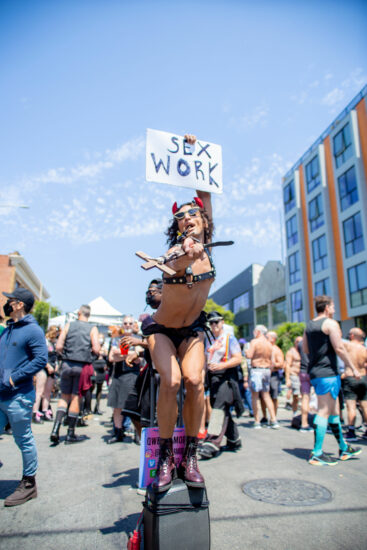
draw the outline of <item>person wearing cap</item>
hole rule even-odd
[[[177,418],[177,394],[183,377],[186,390],[186,395],[183,411],[186,439],[185,449],[178,473],[189,487],[196,488],[203,488],[205,483],[197,464],[198,435],[204,406],[204,389],[202,374],[205,362],[204,349],[204,333],[207,329],[206,316],[203,311],[215,273],[209,249],[205,247],[205,243],[210,243],[213,232],[212,211],[210,193],[197,190],[197,196],[190,201],[179,206],[175,202],[172,208],[173,219],[166,232],[169,249],[167,255],[177,251],[186,253],[166,263],[177,273],[172,277],[163,276],[162,300],[156,312],[142,322],[142,335],[147,337],[149,349],[156,369],[160,375],[160,388],[157,406],[157,414],[160,437],[160,446],[157,473],[151,487],[158,492],[168,491],[172,484],[172,479],[177,474],[174,462],[172,437]],[[196,140],[195,136],[185,135],[186,143],[194,145]]]
[[[207,319],[215,339],[206,345],[206,359],[208,371],[212,411],[208,427],[208,434],[199,451],[200,456],[205,459],[211,459],[219,453],[222,440],[225,434],[227,441],[225,450],[236,451],[240,449],[242,445],[237,426],[233,420],[230,409],[233,405],[239,417],[244,411],[244,406],[241,397],[238,384],[238,368],[241,364],[242,359],[241,348],[236,338],[224,330],[224,318],[218,312],[214,311],[208,314]]]
[[[33,376],[39,371],[46,366],[48,355],[45,337],[43,332],[30,312],[34,303],[34,297],[32,293],[24,288],[19,287],[11,293],[3,293],[8,299],[3,308],[5,316],[10,318],[0,338],[0,432],[1,434],[9,420],[12,430],[14,439],[22,454],[23,464],[23,477],[15,491],[5,499],[4,505],[8,507],[22,504],[37,496],[36,475],[38,462],[36,445],[31,429],[32,409],[35,398],[35,393],[33,385]]]

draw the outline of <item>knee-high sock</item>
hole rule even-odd
[[[340,417],[336,415],[330,415],[328,421],[329,423],[332,431],[338,443],[339,447],[342,451],[347,450],[348,446],[343,437],[343,435],[340,421]]]
[[[315,442],[313,452],[313,454],[317,456],[322,453],[322,449],[323,443],[327,428],[328,421],[326,418],[316,415],[314,421],[314,428]]]

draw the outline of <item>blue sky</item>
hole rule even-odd
[[[172,202],[190,198],[191,191],[145,182],[145,128],[150,128],[177,133],[194,133],[202,139],[223,145],[224,194],[213,197],[217,238],[234,238],[236,246],[215,251],[217,275],[215,290],[253,262],[261,263],[281,258],[279,213],[281,209],[281,178],[367,81],[367,8],[364,1],[244,1],[224,0],[172,2],[135,0],[41,1],[3,0],[0,4],[0,204],[27,204],[28,210],[0,207],[0,254],[19,250],[49,291],[52,303],[67,312],[101,295],[122,312],[142,313],[146,285],[158,272],[142,272],[134,252],[139,249],[158,256],[165,248],[163,232],[169,221]]]

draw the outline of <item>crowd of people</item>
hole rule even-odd
[[[327,430],[334,434],[338,443],[340,458],[345,460],[361,454],[360,448],[349,445],[359,439],[367,439],[367,351],[364,332],[358,326],[350,329],[347,340],[342,340],[339,326],[333,319],[334,307],[331,297],[317,297],[316,302],[317,317],[308,323],[304,336],[297,336],[285,355],[277,344],[277,333],[257,324],[250,342],[235,337],[233,327],[225,324],[223,316],[214,310],[207,315],[204,346],[205,364],[201,374],[203,389],[203,405],[195,439],[198,456],[203,460],[211,459],[226,451],[236,452],[243,446],[234,416],[246,416],[254,429],[268,428],[277,430],[281,427],[277,417],[280,393],[284,407],[290,410],[289,424],[303,433],[315,430],[315,445],[309,460],[310,464],[334,465],[337,461],[322,451],[323,440]],[[12,307],[10,329],[3,332],[3,338],[9,339],[11,330],[23,330],[25,339],[31,338],[35,356],[29,363],[23,359],[23,367],[10,377],[8,385],[3,380],[1,388],[1,428],[10,422],[14,438],[22,452],[24,469],[22,482],[15,492],[6,499],[5,506],[18,505],[36,496],[35,474],[37,467],[37,453],[30,425],[34,423],[53,422],[50,438],[52,445],[60,444],[60,427],[66,426],[65,444],[79,443],[86,439],[84,435],[76,435],[74,428],[87,426],[86,420],[93,415],[101,415],[101,400],[103,392],[111,412],[111,433],[106,440],[107,445],[131,440],[139,444],[142,427],[157,425],[158,416],[156,407],[151,408],[150,379],[154,379],[155,395],[161,391],[162,381],[151,359],[147,338],[142,331],[151,317],[143,313],[138,321],[128,314],[123,318],[121,326],[109,327],[108,338],[89,322],[90,308],[84,304],[79,308],[78,318],[61,329],[51,326],[45,336],[27,310],[33,305],[33,296],[24,289],[18,289],[7,299]],[[158,278],[151,281],[146,294],[146,303],[156,310],[162,299],[163,281]],[[203,484],[194,466],[190,480],[193,484]],[[356,431],[357,410],[364,426],[364,433]],[[21,419],[14,420],[25,399],[27,403]],[[172,424],[176,424],[178,413],[176,404]],[[20,361],[12,354],[11,361]]]
[[[254,429],[281,429],[277,419],[283,376],[292,413],[291,423],[303,433],[314,429],[315,441],[309,460],[310,465],[335,465],[337,460],[322,451],[325,433],[329,428],[338,442],[340,460],[349,460],[359,455],[362,450],[349,444],[357,439],[355,424],[357,407],[366,426],[367,420],[367,351],[364,345],[365,334],[356,327],[349,332],[349,342],[343,342],[339,324],[332,319],[335,311],[332,298],[323,295],[315,298],[316,317],[308,322],[303,336],[297,337],[285,356],[277,343],[277,334],[262,325],[256,325],[251,342],[239,341],[218,311],[203,312],[216,273],[211,253],[213,247],[229,243],[212,243],[214,229],[210,193],[199,191],[193,199],[181,205],[172,204],[172,220],[166,232],[169,249],[157,264],[164,273],[162,279],[151,280],[146,293],[146,301],[153,311],[140,317],[139,322],[129,315],[124,316],[121,327],[112,327],[107,340],[89,320],[90,306],[80,306],[77,320],[66,324],[60,331],[51,327],[45,336],[31,314],[34,298],[28,290],[18,287],[11,293],[3,293],[7,298],[3,313],[10,319],[0,338],[0,432],[9,424],[23,458],[23,477],[18,487],[5,501],[5,506],[19,505],[36,496],[37,451],[31,428],[31,420],[36,423],[54,421],[49,439],[54,447],[60,444],[63,426],[67,427],[65,445],[81,444],[85,438],[74,431],[91,414],[100,415],[101,400],[104,384],[108,390],[107,404],[111,409],[113,432],[106,442],[111,445],[124,441],[129,421],[134,425],[134,439],[137,444],[143,427],[156,424],[159,429],[159,457],[152,489],[160,493],[167,491],[177,475],[192,489],[204,488],[205,482],[197,461],[214,459],[221,451],[238,452],[242,444],[234,414],[241,418],[247,407]],[[179,415],[177,395],[183,383],[185,393],[182,413],[186,441],[180,466],[176,467],[173,451],[173,434]],[[341,421],[343,394],[346,403],[348,431],[344,438]],[[52,391],[57,393],[58,401],[54,412],[49,404]],[[189,145],[195,145],[195,136],[188,135],[184,137]],[[92,402],[94,388],[96,392],[94,409]]]

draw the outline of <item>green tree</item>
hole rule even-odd
[[[294,343],[295,338],[298,336],[302,336],[305,328],[305,324],[298,322],[287,322],[280,325],[276,330],[277,336],[278,334],[277,344],[282,350],[284,354],[291,348]]]
[[[238,337],[238,328],[234,321],[235,314],[231,311],[226,309],[222,306],[218,304],[212,299],[208,299],[203,310],[207,313],[211,313],[209,312],[215,311],[222,315],[225,323],[234,327],[234,332],[236,337]]]
[[[61,314],[61,310],[57,307],[53,306],[49,303],[44,301],[36,301],[33,309],[32,313],[38,323],[43,329],[46,332],[48,326],[49,318],[57,316]]]

